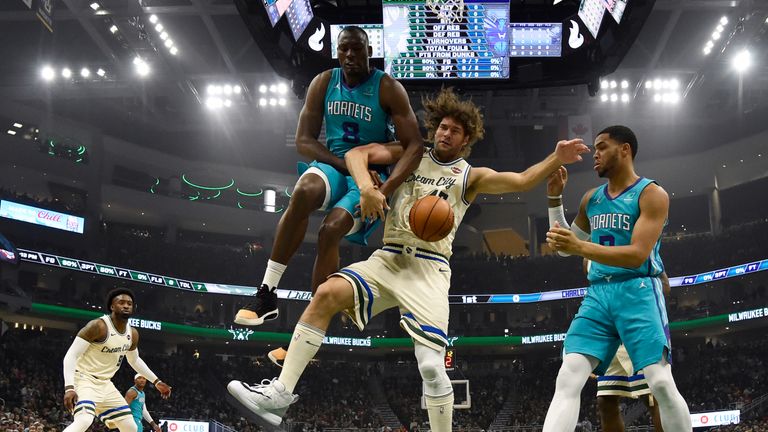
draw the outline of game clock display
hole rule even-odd
[[[509,77],[509,61],[508,34],[509,28],[509,1],[477,0],[465,0],[460,18],[456,22],[440,17],[425,1],[393,0],[383,0],[384,40],[385,71],[397,79],[504,79]]]

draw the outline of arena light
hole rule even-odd
[[[158,17],[156,15],[152,14],[149,18],[150,23],[154,24],[158,22]]]
[[[675,78],[671,80],[670,81],[670,89],[676,90],[679,88],[680,84],[679,80]]]
[[[275,98],[270,98],[269,101],[269,105],[272,106],[276,106],[277,104],[277,99]]]
[[[261,93],[263,94],[267,92],[267,86],[265,84],[261,84],[259,87],[259,93]]]
[[[280,94],[286,94],[288,90],[288,88],[286,84],[284,83],[280,83],[277,87],[277,92]]]
[[[615,89],[617,86],[617,82],[615,80],[611,80],[610,83],[610,87],[611,89]]]
[[[267,102],[268,103],[266,98],[260,98],[259,101],[259,106],[263,107],[267,106]]]
[[[604,90],[609,88],[609,82],[606,80],[602,80],[601,83],[601,89],[603,89]]]
[[[19,129],[23,127],[23,124],[16,122],[14,122],[13,125],[14,128]]]
[[[165,41],[164,45],[168,48],[170,48],[174,44],[172,39],[168,38],[170,39],[165,40]]]
[[[274,84],[273,84],[269,86],[269,89],[270,93],[276,93],[277,91],[277,86]]]
[[[15,136],[17,132],[15,130],[9,129],[8,131],[7,129],[7,134],[14,136]]]
[[[90,70],[88,69],[89,68],[83,67],[80,72],[81,77],[86,78],[88,78],[90,75]]]
[[[231,95],[232,93],[232,86],[229,84],[225,84],[223,87],[223,93],[226,95]]]
[[[242,90],[241,86],[239,85],[234,85],[232,90],[234,94],[240,94]]]
[[[603,93],[600,98],[602,102],[607,102],[609,98],[607,94]]]
[[[281,106],[285,106],[287,104],[287,100],[284,98],[279,98],[278,103]]]
[[[627,89],[629,86],[629,82],[626,80],[622,80],[620,84],[620,87],[623,89]]]
[[[164,29],[164,25],[163,27],[162,23],[158,23],[155,27],[155,30],[158,32],[162,32]]]
[[[178,54],[178,48],[177,50],[176,46],[172,46],[169,50],[170,53],[175,56],[176,55]]]
[[[711,36],[713,40],[719,40],[721,36],[720,32],[716,32],[718,31],[714,32],[713,32],[712,36]]]
[[[656,94],[655,94],[653,98],[654,102],[661,102],[662,100],[662,95],[658,93]]]
[[[114,34],[118,31],[118,27],[117,26],[113,24],[109,29],[112,34]]]
[[[264,210],[268,212],[275,212],[276,194],[275,190],[271,189],[266,189],[264,192]]]
[[[71,78],[72,74],[72,70],[66,67],[64,68],[63,68],[61,73],[63,77],[68,79]]]
[[[649,80],[648,79],[645,83],[645,88],[648,89],[652,89],[653,87],[653,81]]]
[[[751,55],[750,51],[746,49],[742,49],[741,51],[736,54],[733,58],[732,63],[733,68],[739,73],[745,72],[751,65]]]
[[[95,2],[94,2],[90,4],[90,8],[95,11],[97,11],[101,8],[100,7],[99,3]]]
[[[624,103],[628,103],[630,100],[629,94],[625,93],[621,95],[621,101]]]
[[[159,36],[161,40],[165,41],[166,40],[167,40],[169,36],[168,35],[166,32],[161,32]]]
[[[719,22],[722,25],[726,25],[728,22],[728,18],[726,16],[722,16]]]
[[[96,73],[98,76],[103,77],[106,75],[105,69],[99,68]]]
[[[611,102],[616,102],[618,99],[618,95],[615,93],[614,93],[610,95],[610,98]]]
[[[136,71],[139,76],[143,77],[147,76],[150,72],[150,68],[148,64],[141,58],[137,56],[137,57],[134,58],[133,63],[135,67]]]
[[[41,77],[46,81],[51,81],[55,79],[55,73],[54,69],[50,66],[44,66],[41,70]]]
[[[232,106],[232,101],[229,99],[225,99],[223,103],[224,107],[226,107],[228,108]]]

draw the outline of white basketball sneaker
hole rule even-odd
[[[286,390],[285,386],[276,378],[272,380],[265,379],[259,384],[248,384],[244,382],[235,380],[231,381],[227,387],[229,394],[233,396],[242,407],[274,426],[278,426],[282,422],[282,418],[290,405],[298,400],[298,396]]]

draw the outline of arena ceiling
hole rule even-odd
[[[253,40],[231,0],[98,0],[98,11],[91,6],[92,0],[60,0],[55,2],[53,32],[48,31],[22,0],[0,1],[0,104],[8,111],[18,106],[92,125],[110,135],[186,157],[236,163],[271,169],[283,165],[289,171],[296,154],[290,144],[301,102],[289,90],[286,105],[259,107],[259,86],[281,82]],[[684,129],[688,131],[674,139],[692,141],[700,148],[712,147],[735,135],[765,130],[764,120],[768,114],[768,2],[755,0],[658,0],[640,34],[617,70],[606,78],[607,82],[627,80],[631,101],[624,105],[589,96],[586,86],[496,91],[469,92],[485,109],[492,137],[509,134],[523,142],[537,136],[535,131],[550,130],[555,136],[564,117],[591,113],[594,125],[631,120],[642,127],[657,129],[660,121],[671,130]],[[682,99],[673,110],[653,101],[654,94],[645,88],[645,81],[678,79]],[[208,85],[238,85],[242,90],[231,107],[213,112],[205,107],[204,94]],[[754,65],[740,80],[729,65],[733,56],[744,46],[750,47]],[[723,15],[729,19],[708,55],[702,52]],[[363,0],[338,0],[337,7],[376,7],[380,2]],[[140,56],[152,70],[144,79],[136,75],[134,58]],[[48,64],[58,77],[49,83],[41,79],[41,69]],[[63,67],[70,67],[73,78],[64,80],[60,72]],[[89,78],[80,77],[82,67],[90,70]],[[176,55],[165,45],[172,38]],[[162,31],[149,18],[156,14]],[[544,4],[544,0],[527,0],[526,4]],[[103,78],[94,74],[100,69],[106,73]],[[268,147],[270,158],[262,157]],[[415,104],[420,94],[412,94]]]

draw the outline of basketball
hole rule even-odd
[[[421,239],[429,242],[433,242],[441,240],[451,232],[454,222],[454,216],[453,211],[448,201],[432,194],[416,201],[409,213],[409,222],[412,232]]]

